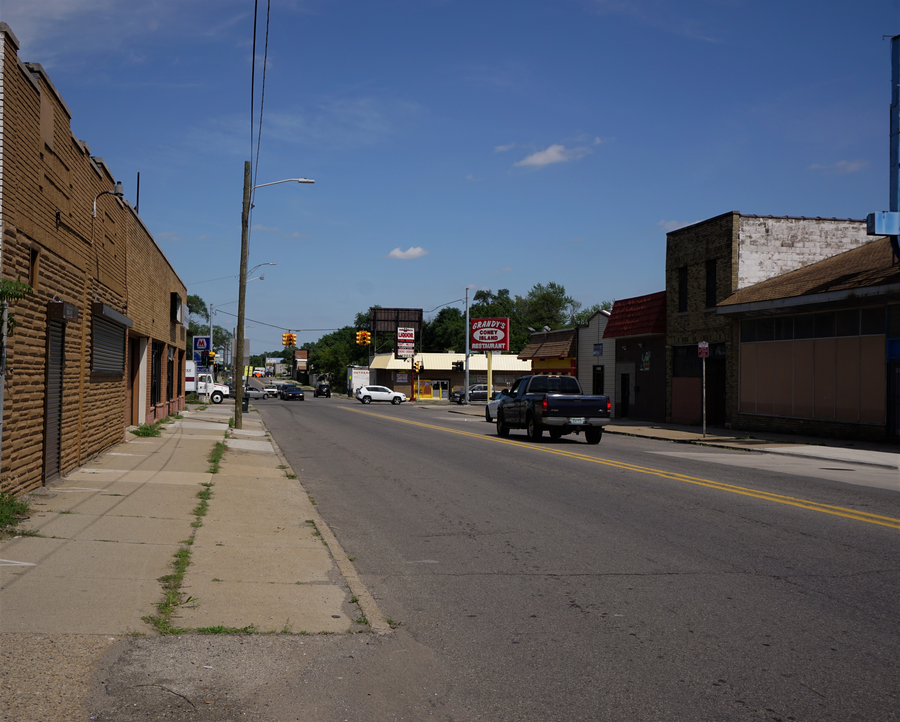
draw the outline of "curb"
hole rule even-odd
[[[352,595],[357,598],[360,609],[367,620],[370,631],[379,636],[390,634],[393,630],[366,586],[362,581],[357,571],[330,528],[313,505],[310,513],[313,522],[329,550],[335,564],[346,581]],[[288,462],[277,443],[269,432],[269,438],[277,457],[290,473],[295,475],[295,481],[308,496],[308,492]],[[269,431],[264,421],[260,416],[259,421],[263,428]]]
[[[700,439],[673,439],[664,437],[630,433],[626,431],[604,429],[604,434],[613,434],[680,444],[685,444],[747,452],[766,453],[771,454],[776,453],[781,456],[789,456],[795,458],[814,459],[820,461],[825,461],[846,464],[870,466],[885,469],[897,470],[899,466],[883,464],[871,461],[857,460],[850,461],[837,459],[827,456],[819,456],[811,454],[802,454],[783,451],[774,452],[768,449],[760,448],[750,448],[731,444],[727,442],[713,442]]]

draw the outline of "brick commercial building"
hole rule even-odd
[[[739,291],[720,303],[717,315],[737,326],[739,379],[738,409],[734,421],[735,428],[800,433],[849,438],[900,440],[900,266],[894,258],[888,239],[882,238],[861,247]]]
[[[119,188],[108,166],[72,134],[70,111],[40,64],[23,63],[18,57],[18,41],[7,25],[0,22],[0,273],[5,281],[23,280],[34,292],[22,300],[10,302],[9,311],[17,325],[7,343],[0,459],[0,490],[19,494],[51,481],[124,439],[127,426],[157,420],[183,407],[185,346],[183,301],[187,290]]]
[[[619,418],[664,422],[666,412],[666,291],[615,301],[607,324],[604,331],[604,343],[614,346],[615,372],[617,378],[613,379],[614,407],[614,417]]]
[[[709,357],[707,361],[707,419],[709,424],[729,424],[734,422],[738,407],[738,373],[736,341],[731,320],[716,313],[718,303],[740,290],[871,242],[874,237],[866,236],[866,221],[834,219],[748,216],[734,211],[667,233],[666,272],[667,306],[667,418],[678,423],[700,423],[702,416],[702,366],[697,351],[699,341],[709,342]]]

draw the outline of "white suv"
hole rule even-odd
[[[399,392],[395,392],[383,386],[371,385],[359,387],[356,393],[356,397],[362,404],[368,404],[374,401],[388,401],[395,405],[397,405],[407,400],[405,395]]]

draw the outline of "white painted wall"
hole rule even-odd
[[[593,375],[593,366],[598,365],[604,366],[604,392],[610,399],[615,410],[616,371],[615,366],[615,339],[602,339],[610,314],[606,311],[600,311],[592,317],[587,325],[578,327],[578,348],[577,352],[578,380],[586,394],[592,393]],[[597,357],[593,352],[595,343],[603,343],[603,354]]]
[[[866,235],[866,221],[842,219],[830,219],[740,216],[738,251],[737,285],[735,291],[803,267],[866,244],[881,237]]]

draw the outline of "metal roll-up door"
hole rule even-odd
[[[63,392],[64,326],[63,321],[51,320],[48,327],[46,404],[45,429],[44,484],[59,477],[61,465],[62,410]]]
[[[94,373],[117,374],[123,374],[125,366],[125,327],[99,315],[93,315],[92,363],[91,369]]]

